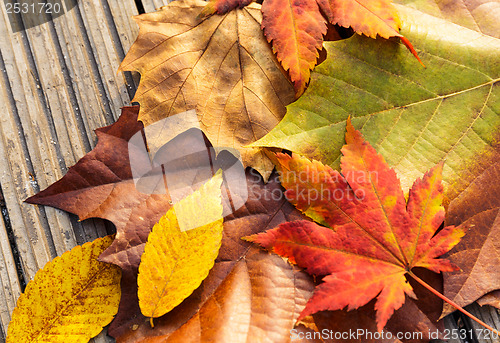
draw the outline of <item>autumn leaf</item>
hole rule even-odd
[[[141,104],[139,118],[146,126],[164,118],[192,109],[196,109],[201,128],[215,147],[226,147],[238,149],[241,153],[243,164],[255,168],[267,179],[273,168],[272,164],[259,148],[249,148],[243,147],[266,135],[285,115],[285,106],[294,100],[294,91],[279,63],[274,56],[260,28],[261,18],[260,5],[252,4],[224,15],[198,18],[206,2],[199,0],[181,0],[173,2],[154,13],[145,14],[134,17],[140,28],[139,36],[120,66],[120,70],[138,71],[142,76],[134,100]]]
[[[390,0],[372,0],[368,1],[346,0],[320,0],[321,8],[326,14],[329,20],[333,24],[337,24],[344,27],[351,27],[356,32],[372,38],[379,36],[383,38],[387,38],[396,36],[401,37],[399,31],[401,24],[397,10]]]
[[[122,268],[121,294],[122,298],[118,312],[109,329],[109,333],[114,336],[120,335],[120,329],[141,315],[137,295],[137,280],[138,268],[147,238],[152,228],[172,205],[169,192],[150,194],[141,192],[136,182],[157,182],[158,177],[163,178],[163,174],[157,175],[155,173],[147,174],[137,181],[132,174],[130,155],[134,160],[134,164],[150,166],[150,157],[146,151],[142,152],[130,141],[133,136],[142,136],[143,125],[137,122],[139,106],[123,108],[122,114],[115,124],[97,130],[98,142],[95,148],[72,166],[63,178],[36,195],[27,199],[27,202],[52,206],[77,214],[81,220],[91,217],[98,217],[109,220],[115,224],[117,231],[116,237],[111,246],[98,257],[101,261],[116,264]],[[173,151],[186,153],[184,160],[190,161],[190,142],[182,139],[185,135],[179,134],[161,146],[157,154],[168,154]],[[221,152],[215,160],[208,162],[225,169],[223,158],[225,152]],[[164,138],[172,133],[159,131],[153,133]],[[225,207],[229,196],[225,189],[223,196]],[[184,175],[184,182],[186,178],[186,170],[173,170]],[[245,199],[235,199],[234,204],[245,203]],[[154,144],[160,144],[155,139]],[[154,141],[156,136],[152,135]]]
[[[428,342],[440,334],[444,328],[443,321],[438,322],[443,303],[417,283],[413,282],[412,285],[418,300],[407,297],[402,307],[396,310],[385,326],[384,332],[393,334],[391,338],[387,333],[383,342],[388,343],[394,342],[417,343]],[[375,299],[360,308],[353,310],[322,311],[312,315],[320,331],[325,330],[336,333],[351,332],[357,332],[374,333],[358,336],[344,336],[343,342],[381,343],[380,337],[373,334],[377,332]],[[438,290],[442,292],[442,276],[429,271],[421,269],[416,271],[419,276]],[[407,332],[413,334],[400,340],[396,338],[399,332]],[[338,342],[333,336],[324,342]]]
[[[341,174],[326,166],[299,156],[278,155],[279,165],[290,165],[290,159],[301,167],[291,170],[296,173],[295,183],[284,185],[292,202],[298,203],[309,181],[323,183],[323,188],[316,198],[311,198],[310,210],[325,214],[325,200],[319,201],[317,209],[314,205],[316,199],[328,199],[331,204],[327,209],[333,213],[324,217],[331,229],[306,221],[287,222],[269,231],[247,238],[299,265],[311,274],[325,276],[298,319],[323,310],[355,309],[366,304],[376,296],[377,300],[375,305],[378,331],[382,330],[394,311],[403,305],[406,296],[415,297],[412,287],[405,278],[407,274],[418,281],[411,269],[422,266],[435,272],[452,271],[457,268],[448,261],[437,258],[458,243],[464,232],[450,225],[436,233],[444,218],[444,209],[442,205],[441,164],[435,167],[414,183],[407,203],[395,172],[352,126],[348,119],[347,123],[346,144],[342,149]]]
[[[346,40],[323,43],[329,55],[327,60],[314,69],[310,85],[302,97],[287,107],[287,115],[269,134],[252,145],[287,149],[336,168],[340,165],[340,150],[343,144],[343,134],[347,117],[352,114],[354,124],[359,127],[366,138],[398,173],[405,191],[410,187],[413,181],[442,160],[446,160],[443,171],[443,177],[447,195],[455,191],[453,187],[469,174],[467,170],[479,154],[490,152],[500,126],[500,117],[498,113],[500,66],[498,59],[500,48],[500,40],[457,25],[406,6],[396,5],[403,23],[402,33],[418,47],[420,55],[426,63],[427,69],[418,68],[406,57],[407,53],[392,41],[372,40],[356,35]],[[418,6],[423,2],[413,2],[412,6]]]
[[[500,15],[500,2],[493,0],[470,0],[466,3],[450,2],[444,2],[433,0],[425,0],[421,1],[409,0],[396,0],[395,3],[401,4],[421,11],[436,17],[445,19],[453,23],[482,33],[496,38],[500,38],[500,21],[497,20]]]
[[[112,319],[117,310],[120,297],[120,271],[118,267],[97,261],[98,255],[111,244],[113,238],[110,236],[76,247],[51,261],[42,269],[38,271],[33,280],[29,282],[24,293],[19,298],[8,328],[7,343],[37,342],[80,342],[84,343],[101,332],[103,327],[107,325]]]
[[[197,191],[174,205],[160,220],[153,228],[146,244],[139,267],[138,284],[139,303],[143,314],[151,319],[159,317],[168,312],[178,305],[194,291],[207,276],[209,271],[213,266],[221,244],[222,234],[222,209],[220,188],[222,183],[222,175],[220,171],[215,177],[204,185]]]
[[[237,8],[242,8],[248,5],[254,1],[252,0],[210,0],[206,5],[199,16],[203,17],[211,15],[215,13],[220,14],[225,14],[230,11]]]
[[[500,290],[497,290],[492,292],[488,293],[477,300],[477,302],[480,306],[484,306],[487,305],[495,307],[500,310]]]
[[[262,27],[267,38],[272,44],[273,50],[284,69],[288,71],[291,79],[294,83],[296,96],[302,95],[310,78],[310,72],[316,64],[323,41],[323,37],[326,33],[327,29],[326,20],[321,14],[316,0],[293,1],[287,0],[267,0],[263,2],[262,9],[263,18],[262,23]]]
[[[224,341],[221,334],[230,332],[225,339],[231,342],[241,341],[232,339],[236,337],[242,341],[271,341],[277,343],[290,343],[290,330],[294,328],[296,320],[312,293],[314,286],[311,277],[296,267],[291,266],[276,255],[271,255],[252,246],[248,242],[242,241],[240,237],[260,232],[269,229],[282,222],[304,218],[284,197],[276,174],[272,175],[268,183],[264,184],[261,177],[254,171],[250,170],[247,174],[246,184],[248,191],[248,199],[244,206],[232,214],[225,217],[222,244],[215,264],[209,275],[195,292],[172,311],[156,320],[154,329],[151,328],[146,318],[139,314],[134,320],[123,322],[113,331],[118,343],[129,343],[162,341],[173,335],[172,340],[190,338],[196,342],[215,341]],[[238,322],[228,319],[237,307]],[[182,335],[181,332],[190,332],[189,336]],[[131,318],[135,317],[135,313],[128,313]],[[269,321],[269,314],[273,315],[273,320]]]
[[[469,231],[462,241],[447,254],[447,258],[460,267],[460,271],[447,274],[444,279],[444,295],[460,306],[465,307],[487,294],[500,289],[500,272],[498,268],[500,261],[500,199],[498,195],[500,191],[500,186],[498,182],[500,175],[499,150],[482,162],[490,166],[479,173],[471,183],[449,205],[446,220],[446,224],[458,225]],[[446,304],[443,310],[443,317],[455,310]]]
[[[490,36],[496,43],[500,37],[500,21],[495,19],[500,15],[500,2],[496,1],[489,1],[485,2],[477,0],[472,0],[467,3],[467,6],[463,6],[459,3],[454,2],[446,4],[435,0],[428,0],[416,2],[412,0],[398,0],[397,3],[402,4],[438,18],[442,18],[448,21],[474,31],[480,32],[484,36]],[[476,149],[473,158],[467,158],[461,167],[456,177],[451,178],[449,185],[445,190],[445,202],[446,206],[457,197],[482,173],[491,166],[498,153],[498,124],[485,119],[488,125],[493,125],[487,131],[491,129],[492,134],[487,144],[480,149]],[[493,87],[490,97],[495,95],[496,88]],[[467,147],[469,149],[477,147],[477,141],[475,144]],[[477,119],[482,120],[485,116],[481,114]],[[496,102],[491,102],[494,108]],[[454,152],[450,152],[449,155],[454,155]],[[446,168],[445,170],[445,180],[446,178]],[[480,137],[485,138],[484,134]],[[462,156],[466,155],[461,153]]]

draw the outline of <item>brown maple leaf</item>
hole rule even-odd
[[[460,272],[446,273],[444,280],[444,295],[462,307],[469,305],[483,296],[489,293],[500,289],[500,271],[497,267],[500,263],[500,199],[498,195],[500,191],[500,164],[499,159],[500,155],[498,148],[491,156],[479,158],[478,165],[489,165],[474,176],[474,180],[454,199],[450,202],[446,219],[447,224],[460,226],[469,231],[462,241],[447,254],[448,259],[461,268]],[[446,303],[443,312],[443,317],[455,310]],[[469,173],[476,174],[475,168],[470,168]]]
[[[457,268],[449,261],[436,258],[454,247],[464,234],[463,230],[449,226],[436,233],[444,218],[444,210],[442,206],[441,163],[415,182],[406,201],[396,174],[376,152],[352,126],[349,119],[347,123],[346,144],[342,149],[341,174],[318,162],[297,156],[279,155],[282,182],[287,191],[287,195],[304,213],[315,213],[315,219],[320,219],[328,224],[330,228],[306,221],[297,221],[282,224],[275,229],[247,238],[299,265],[311,274],[325,276],[299,318],[324,310],[354,309],[364,305],[376,297],[377,327],[380,332],[394,311],[403,305],[406,296],[415,297],[413,289],[406,279],[406,275],[421,281],[411,270],[416,267],[423,267],[438,273],[444,271],[452,271]]]
[[[215,171],[220,167],[223,171],[230,167],[223,151],[212,161],[204,161],[198,151],[190,155],[193,135],[181,133],[159,148],[151,159],[147,151],[141,152],[140,147],[133,144],[131,138],[141,132],[143,125],[137,121],[139,107],[123,107],[122,115],[115,124],[97,130],[98,142],[95,148],[75,164],[63,178],[36,195],[28,199],[27,202],[52,206],[77,214],[81,220],[92,217],[97,217],[109,220],[114,223],[117,229],[116,237],[111,246],[100,256],[100,260],[118,265],[123,269],[121,285],[122,296],[118,312],[108,331],[113,337],[119,337],[136,325],[142,324],[144,319],[140,310],[137,295],[137,281],[138,269],[146,241],[153,226],[166,212],[173,205],[168,190],[164,189],[164,193],[150,194],[141,192],[142,187],[141,182],[155,184],[164,179],[163,169],[171,177],[181,177],[185,182],[193,168],[195,177],[203,176],[198,167],[203,167],[203,163],[213,163]],[[246,181],[241,183],[248,192],[249,199],[245,207],[239,210],[235,217],[226,217],[225,231],[218,261],[225,265],[227,260],[233,263],[244,256],[249,244],[239,240],[240,236],[259,232],[260,228],[266,227],[267,221],[277,218],[290,219],[299,218],[300,214],[281,197],[281,201],[275,201],[272,193],[281,192],[279,183],[275,177],[269,184],[265,185],[254,172],[247,172]],[[182,324],[195,314],[200,305],[195,295],[184,305],[182,315],[175,311],[168,324],[173,326]],[[234,204],[244,203],[243,194],[236,186],[231,188],[231,196],[228,195],[229,189],[225,186],[222,193],[224,206],[235,209],[239,207]],[[155,160],[165,155],[173,155],[174,151],[183,157],[163,167],[151,167],[150,159]],[[135,163],[152,169],[141,178],[134,177],[131,167]],[[296,318],[292,312],[286,322],[291,326]],[[236,222],[255,224],[241,227],[235,225]],[[154,132],[153,138],[166,136],[160,132]],[[215,279],[214,284],[220,283],[223,278]],[[151,137],[145,133],[139,136]],[[179,321],[171,320],[179,316]],[[207,156],[213,151],[206,151]],[[208,149],[209,142],[205,140]],[[237,219],[245,216],[249,218]],[[132,163],[131,157],[136,160]]]
[[[121,283],[122,293],[119,310],[108,332],[122,342],[128,334],[138,334],[143,330],[145,335],[165,333],[166,329],[175,330],[192,317],[238,263],[247,271],[246,278],[259,278],[260,269],[265,265],[270,271],[268,277],[281,275],[277,270],[289,276],[266,280],[276,285],[280,283],[292,292],[298,291],[295,299],[291,301],[287,295],[280,304],[274,303],[275,309],[280,309],[284,336],[291,329],[313,288],[312,280],[304,273],[290,267],[279,258],[271,257],[262,252],[254,251],[251,259],[248,251],[250,244],[241,240],[241,236],[256,233],[284,221],[303,218],[284,198],[277,177],[273,177],[266,185],[255,171],[248,171],[244,185],[248,192],[248,202],[235,213],[225,218],[222,245],[216,265],[203,287],[176,309],[159,320],[152,332],[140,310],[137,295],[137,277],[140,260],[151,228],[171,206],[169,194],[146,194],[139,191],[132,174],[129,148],[134,148],[129,139],[142,130],[143,126],[137,121],[138,107],[124,107],[120,118],[115,124],[97,130],[98,142],[95,148],[74,165],[63,178],[31,198],[26,202],[52,206],[77,214],[81,220],[92,217],[104,218],[114,223],[117,229],[116,237],[112,245],[100,256],[101,260],[119,265],[123,270]],[[196,157],[187,155],[191,142],[185,140],[191,137],[180,134],[160,148],[155,156],[186,150],[183,161],[198,166]],[[171,172],[187,176],[182,164],[174,165],[164,166]],[[264,286],[255,284],[248,295],[249,299],[258,297]],[[240,203],[238,189],[232,188],[231,204]],[[144,164],[149,167],[149,157],[136,152],[132,156],[144,159]],[[222,151],[214,162],[215,167],[224,164]],[[147,176],[154,181],[159,177],[153,170]],[[269,327],[262,325],[262,329],[272,331]],[[132,330],[137,324],[140,330]],[[250,330],[249,336],[256,334]]]
[[[134,100],[141,104],[139,119],[147,126],[157,121],[191,109],[196,109],[201,128],[215,147],[226,147],[238,149],[241,153],[243,164],[255,168],[267,179],[274,166],[260,149],[243,147],[266,135],[283,117],[286,111],[285,106],[294,100],[293,87],[271,50],[260,28],[261,17],[260,5],[252,4],[224,15],[198,18],[206,3],[201,0],[180,0],[172,2],[157,12],[134,17],[140,28],[138,37],[120,66],[120,70],[138,71],[142,76]]]

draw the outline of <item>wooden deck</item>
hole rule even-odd
[[[111,226],[98,219],[78,222],[76,217],[53,208],[23,204],[24,200],[62,177],[69,167],[95,146],[96,139],[93,129],[115,122],[120,112],[120,107],[129,104],[137,85],[137,75],[117,73],[118,66],[136,37],[138,29],[131,17],[143,11],[150,12],[167,3],[160,0],[79,0],[57,1],[72,8],[65,14],[40,25],[23,29],[41,18],[30,15],[17,15],[9,18],[2,0],[0,12],[0,101],[2,112],[0,116],[0,203],[3,221],[0,217],[0,340],[4,341],[11,313],[18,297],[29,280],[50,260],[75,246],[112,232]],[[476,306],[473,311],[495,327],[500,327],[498,312],[491,308],[480,309]],[[113,340],[101,334],[94,342],[110,342]],[[450,318],[447,325],[452,326],[457,324]],[[482,342],[499,342],[499,340],[482,340]]]

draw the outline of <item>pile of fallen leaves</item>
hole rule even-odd
[[[467,7],[430,0],[393,5],[388,0],[264,0],[262,6],[247,0],[178,0],[155,12],[135,17],[141,32],[119,69],[140,72],[141,81],[135,97],[140,106],[124,107],[117,123],[97,130],[98,144],[60,180],[28,199],[29,203],[52,206],[78,215],[81,220],[93,217],[107,219],[116,226],[116,234],[77,247],[50,262],[38,272],[19,299],[8,329],[7,342],[87,342],[111,322],[107,332],[119,342],[263,342],[378,341],[384,331],[384,342],[425,341],[440,337],[444,316],[471,303],[500,307],[500,158],[499,150],[500,122],[500,24],[493,17],[500,12],[500,2],[471,1]],[[229,188],[227,164],[220,155],[214,157],[209,177],[195,176],[197,183],[177,202],[167,190],[144,193],[138,185],[131,162],[134,136],[149,137],[143,132],[153,123],[193,109],[209,154],[221,147],[237,150],[246,170],[239,189]],[[157,185],[168,172],[187,179],[188,169],[200,166],[199,155],[189,153],[190,140],[180,128],[178,132],[159,132],[154,140],[145,141],[148,153],[179,155],[182,163],[154,169],[140,181]],[[143,166],[153,165],[149,155],[143,157]],[[355,338],[344,334],[353,332],[366,334]],[[397,333],[414,333],[411,337],[397,337]]]

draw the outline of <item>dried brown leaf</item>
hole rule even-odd
[[[446,221],[446,225],[460,225],[469,231],[462,241],[448,254],[448,258],[462,269],[459,271],[445,275],[444,282],[445,296],[454,301],[459,305],[463,307],[491,292],[500,289],[500,271],[498,267],[500,263],[500,199],[498,195],[500,191],[500,171],[499,152],[487,157],[483,156],[489,163],[489,167],[483,170],[475,170],[471,168],[469,172],[476,175],[474,179],[449,205]],[[454,311],[452,307],[445,304],[443,312],[443,316]]]
[[[280,258],[250,247],[249,243],[241,240],[240,237],[265,230],[285,221],[304,218],[285,200],[276,174],[265,184],[255,171],[248,171],[247,176],[249,199],[243,207],[225,218],[222,245],[214,268],[198,290],[189,298],[171,312],[155,321],[155,328],[151,329],[147,318],[131,313],[135,320],[123,323],[116,338],[118,343],[153,342],[160,337],[175,340],[179,337],[186,339],[190,337],[195,340],[200,337],[222,341],[214,337],[221,337],[222,332],[231,332],[239,337],[245,337],[252,341],[289,342],[289,337],[299,313],[310,296],[313,286],[312,280],[304,273],[294,268]],[[241,315],[241,327],[234,333],[230,327],[236,323],[223,319],[237,306],[233,315],[237,315],[245,309],[245,315]],[[184,336],[176,330],[190,332],[194,335]],[[217,326],[209,324],[217,317]],[[227,339],[236,337],[228,334]]]
[[[229,147],[239,149],[244,165],[255,167],[266,179],[274,167],[259,148],[243,148],[268,133],[285,115],[285,106],[294,100],[294,90],[264,37],[260,27],[262,16],[259,5],[255,4],[220,15],[198,18],[206,3],[201,0],[180,0],[171,3],[157,12],[134,17],[140,28],[139,36],[122,63],[119,69],[136,71],[141,74],[141,81],[134,99],[141,104],[139,118],[146,126],[164,118],[192,109],[196,109],[202,129],[215,147]]]

